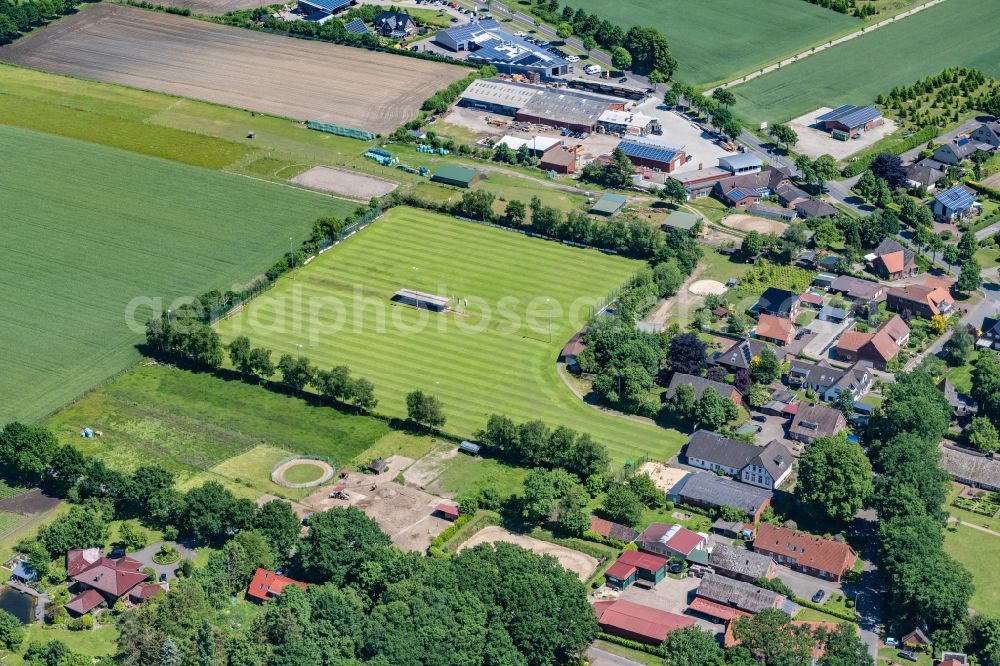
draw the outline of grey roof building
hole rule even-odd
[[[748,152],[721,157],[719,158],[718,163],[719,167],[735,175],[739,175],[760,172],[764,164],[761,159]]]
[[[778,486],[790,473],[792,464],[791,452],[779,442],[773,441],[763,448],[741,440],[729,438],[718,433],[700,429],[692,435],[685,448],[685,457],[689,465],[715,472],[721,472],[739,478],[745,483],[763,488],[772,489]]]
[[[807,199],[807,200],[796,203],[792,206],[800,216],[804,218],[825,218],[836,217],[839,213],[838,209],[828,203],[815,199]]]
[[[569,63],[564,59],[511,34],[496,21],[491,19],[440,31],[434,37],[435,42],[453,51],[469,51],[468,60],[492,64],[502,73],[534,73],[546,77],[563,75],[569,72]]]
[[[881,300],[885,294],[885,288],[879,283],[847,275],[841,275],[836,277],[830,286],[830,291],[843,294],[853,299],[868,301]]]
[[[957,166],[980,148],[979,143],[968,137],[957,137],[943,144],[934,150],[932,157],[935,161],[948,165]]]
[[[941,465],[955,481],[978,488],[994,491],[1000,491],[1000,460],[990,455],[985,455],[949,446],[942,446]]]
[[[790,614],[798,610],[798,606],[791,602],[784,596],[778,593],[760,588],[750,584],[715,574],[706,574],[696,590],[696,595],[714,602],[754,614],[766,609],[778,609]]]
[[[745,581],[752,582],[760,578],[772,579],[777,573],[777,565],[771,557],[760,553],[756,553],[745,548],[739,548],[726,544],[718,544],[713,547],[709,559],[709,564],[717,573],[727,577]]]
[[[988,145],[994,148],[1000,146],[1000,120],[994,120],[983,124],[976,128],[971,134],[972,139],[980,143]]]
[[[736,481],[730,478],[707,472],[698,472],[685,477],[671,488],[668,494],[671,501],[688,503],[706,508],[718,508],[725,505],[733,507],[743,511],[755,521],[759,520],[761,514],[773,497],[772,491]]]
[[[749,369],[752,358],[760,355],[763,349],[771,346],[759,340],[755,339],[746,339],[736,342],[729,348],[714,354],[712,358],[713,362],[732,370],[745,369]]]
[[[975,194],[963,185],[957,185],[936,195],[933,202],[933,212],[936,219],[947,221],[961,220],[970,217],[974,212],[977,205]]]
[[[752,309],[756,312],[787,318],[794,318],[798,313],[800,297],[797,293],[787,290],[773,287],[769,287],[762,294]]]
[[[664,402],[668,401],[675,394],[678,387],[683,384],[689,385],[693,388],[696,398],[700,398],[707,388],[713,388],[723,396],[728,398],[738,405],[742,405],[742,397],[737,389],[732,385],[707,379],[693,375],[675,372],[666,391],[662,394]]]
[[[800,441],[809,442],[821,437],[830,437],[834,436],[846,427],[846,419],[840,411],[821,405],[799,405],[789,428],[789,438]]]

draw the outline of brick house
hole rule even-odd
[[[753,550],[771,557],[777,562],[800,572],[820,578],[839,582],[853,567],[857,559],[857,553],[846,543],[825,539],[802,532],[763,522],[759,528],[753,544]]]

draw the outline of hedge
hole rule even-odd
[[[995,201],[1000,201],[1000,190],[996,189],[974,180],[970,179],[964,182],[966,185],[980,193]]]
[[[610,643],[614,643],[626,647],[660,657],[665,657],[665,652],[661,646],[654,646],[624,638],[602,632],[598,632],[596,638]]]
[[[793,601],[799,605],[851,622],[856,622],[858,618],[856,614],[828,608],[824,606],[799,597],[793,597]]]
[[[582,537],[583,539],[611,547],[621,550],[625,549],[626,544],[613,538],[607,537],[588,530],[583,533]]]
[[[843,178],[849,178],[860,174],[867,170],[872,162],[878,155],[887,153],[897,155],[917,147],[934,139],[937,135],[938,131],[936,127],[930,126],[922,129],[909,137],[900,139],[881,146],[876,146],[860,155],[841,171]]]
[[[447,528],[434,538],[428,548],[428,554],[433,557],[444,558],[449,556],[443,549],[443,545],[449,541],[458,531],[462,527],[472,519],[473,515],[462,515],[456,519],[452,525]]]

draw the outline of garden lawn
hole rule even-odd
[[[13,666],[20,666],[26,663],[22,656],[24,650],[32,643],[47,643],[58,639],[73,651],[92,657],[113,656],[116,651],[116,643],[119,633],[118,629],[113,626],[106,626],[88,631],[73,631],[53,628],[47,625],[33,624],[26,627],[27,634],[18,653],[9,655],[4,663]]]
[[[273,465],[296,452],[347,462],[357,457],[389,431],[388,424],[370,417],[352,415],[236,380],[228,381],[209,374],[191,372],[158,365],[145,365],[136,367],[56,414],[47,424],[59,438],[120,471],[130,471],[144,464],[157,464],[176,474],[182,487],[213,479],[222,481],[242,495],[255,497],[263,492],[297,494],[269,482]],[[86,424],[104,433],[100,438],[82,439],[78,433]]]
[[[409,208],[396,208],[365,230],[315,260],[218,326],[224,341],[242,334],[280,355],[300,352],[322,369],[342,364],[374,382],[379,412],[394,417],[406,417],[405,394],[418,389],[439,396],[448,420],[443,430],[462,437],[472,437],[491,413],[506,414],[517,422],[539,418],[551,427],[564,425],[589,434],[606,445],[618,463],[644,455],[663,460],[674,454],[685,440],[681,434],[598,411],[578,400],[557,375],[556,361],[560,348],[588,318],[591,305],[628,280],[643,264],[591,250],[583,250]],[[440,315],[393,303],[389,300],[400,287],[469,299],[469,306]],[[546,299],[550,299],[551,319],[546,314]]]
[[[0,183],[0,198],[3,202],[5,260],[0,271],[0,335],[5,352],[4,372],[0,376],[0,422],[16,419],[32,422],[63,405],[140,358],[135,346],[143,339],[142,326],[157,298],[165,309],[178,297],[191,297],[212,288],[227,289],[264,271],[288,249],[289,237],[305,238],[315,218],[325,214],[343,215],[355,205],[342,200],[0,124],[0,142],[4,147],[6,177]],[[138,331],[126,325],[131,302],[141,304],[135,311]]]
[[[698,86],[729,80],[826,41],[836,35],[849,32],[861,26],[861,21],[800,0],[769,0],[765,2],[747,2],[743,0],[621,0],[615,3],[604,0],[570,0],[567,4],[575,9],[581,7],[627,29],[635,25],[655,27],[666,36],[679,65],[676,76],[679,80]]]
[[[1000,587],[996,583],[996,564],[1000,559],[1000,537],[960,524],[956,531],[946,530],[945,535],[945,549],[949,554],[968,568],[973,575],[975,591],[970,604],[971,608],[984,615],[1000,615]]]
[[[978,68],[988,76],[1000,76],[1000,43],[996,38],[996,27],[1000,22],[1000,5],[993,0],[949,0],[917,14],[811,56],[732,89],[738,100],[736,112],[739,117],[755,126],[760,122],[783,122],[824,106],[834,108],[842,104],[871,104],[879,94],[888,94],[894,86],[909,85],[928,76],[937,74],[947,67],[966,66]],[[941,36],[962,34],[961,39],[948,39]]]

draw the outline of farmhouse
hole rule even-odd
[[[719,158],[718,163],[720,168],[734,175],[741,175],[761,172],[764,163],[757,157],[749,153],[739,153]]]
[[[765,314],[761,314],[754,330],[755,338],[769,342],[779,346],[785,346],[791,343],[794,338],[795,333],[795,329],[794,325],[790,319]]]
[[[656,118],[641,113],[619,110],[608,110],[603,112],[598,119],[598,128],[606,133],[624,136],[637,136],[642,137],[652,134],[662,134],[662,127]]]
[[[403,39],[416,33],[416,25],[413,19],[405,12],[393,11],[383,11],[378,14],[374,21],[374,26],[377,32],[384,37],[388,37],[394,39]]]
[[[764,510],[770,503],[773,497],[772,491],[706,472],[699,472],[687,476],[676,484],[668,493],[668,499],[677,503],[685,503],[695,506],[710,509],[718,509],[724,506],[731,506],[744,512],[755,522],[759,521]]]
[[[888,364],[909,341],[910,329],[900,316],[896,315],[883,323],[872,333],[864,333],[854,330],[844,332],[837,341],[835,349],[836,357],[840,360],[885,370]]]
[[[697,562],[702,564],[707,563],[708,554],[707,547],[707,538],[679,525],[670,525],[663,523],[652,523],[634,540],[640,550],[667,558],[679,558]]]
[[[695,592],[696,596],[732,608],[751,614],[755,614],[766,609],[779,609],[791,614],[792,608],[788,606],[788,599],[779,593],[764,589],[748,583],[711,573],[705,575]]]
[[[696,398],[700,398],[707,388],[713,388],[724,397],[729,398],[732,402],[738,406],[742,406],[742,395],[734,386],[720,382],[718,382],[692,375],[681,373],[675,373],[673,376],[666,392],[664,392],[662,400],[666,402],[676,393],[677,387],[683,384],[690,385],[694,390]]]
[[[456,52],[465,51],[469,52],[467,60],[493,65],[500,73],[534,75],[545,77],[554,77],[568,74],[569,64],[566,60],[509,33],[495,20],[490,19],[440,31],[435,34],[434,41],[441,46]]]
[[[952,166],[957,166],[967,159],[979,149],[979,144],[968,136],[954,138],[938,147],[933,152],[932,159],[940,163]]]
[[[754,312],[789,319],[793,319],[799,314],[800,306],[799,296],[795,292],[770,286],[762,294],[755,305],[750,309]]]
[[[787,377],[790,385],[811,389],[828,402],[833,400],[843,391],[848,391],[854,399],[858,400],[869,392],[873,383],[873,376],[867,368],[858,363],[848,369],[835,368],[822,361],[817,363],[803,359],[796,359],[791,362]]]
[[[685,451],[685,455],[688,465],[714,472],[722,472],[730,476],[739,478],[745,483],[768,489],[773,489],[782,483],[791,471],[792,457],[790,452],[776,440],[765,447],[761,447],[739,440],[729,438],[717,433],[705,430],[698,430],[688,440]]]
[[[723,543],[718,543],[713,548],[709,558],[709,566],[718,574],[731,578],[751,583],[760,578],[770,579],[776,576],[778,571],[776,563],[769,556],[753,552],[744,548],[739,548]]]
[[[431,181],[463,188],[469,188],[479,181],[479,174],[474,170],[455,165],[443,165],[437,169],[431,178]]]
[[[882,112],[873,106],[860,107],[853,105],[844,105],[817,117],[817,121],[825,131],[829,132],[833,138],[844,141],[855,138],[864,133],[885,124]]]
[[[695,625],[695,619],[620,599],[613,601],[599,601],[592,604],[599,626],[603,632],[624,638],[652,645],[660,645],[670,632]]]
[[[874,271],[884,279],[895,280],[915,275],[918,271],[913,252],[892,239],[884,239],[874,251],[864,257],[866,262],[871,266]]]
[[[854,277],[847,275],[840,275],[835,278],[830,286],[830,291],[837,294],[842,294],[857,301],[872,302],[877,301],[882,299],[884,295],[884,287],[879,283]]]
[[[846,427],[846,420],[843,414],[838,410],[819,405],[799,405],[789,428],[789,438],[798,441],[808,443],[818,438],[834,436]]]
[[[966,220],[978,214],[980,205],[976,200],[975,194],[969,189],[962,185],[957,185],[940,193],[934,197],[932,208],[935,218],[942,222],[953,223]]]
[[[648,553],[642,553],[632,550],[625,550],[619,558],[605,571],[605,578],[608,585],[616,588],[623,589],[641,579],[655,584],[660,582],[666,575],[668,560],[662,557]]]
[[[258,568],[246,592],[246,596],[251,600],[258,602],[263,602],[282,593],[283,589],[289,585],[295,585],[304,589],[308,588],[307,584],[287,577],[262,568]]]
[[[907,317],[918,316],[928,319],[938,314],[948,314],[954,306],[954,298],[943,288],[924,285],[906,285],[908,286],[890,288],[887,293],[887,304],[888,310],[902,314]]]
[[[976,142],[981,144],[985,144],[993,148],[1000,147],[1000,120],[994,120],[977,127],[971,134],[971,138]]]
[[[621,141],[616,148],[622,150],[632,163],[634,165],[668,173],[672,172],[684,164],[687,157],[682,149],[665,147],[630,141]]]
[[[757,535],[753,543],[753,551],[770,556],[779,563],[806,574],[839,582],[853,567],[857,558],[856,552],[847,544],[814,536],[806,533],[763,522],[759,527]]]
[[[941,446],[941,465],[955,481],[972,487],[995,492],[1000,492],[1000,459],[971,451],[950,446]]]

